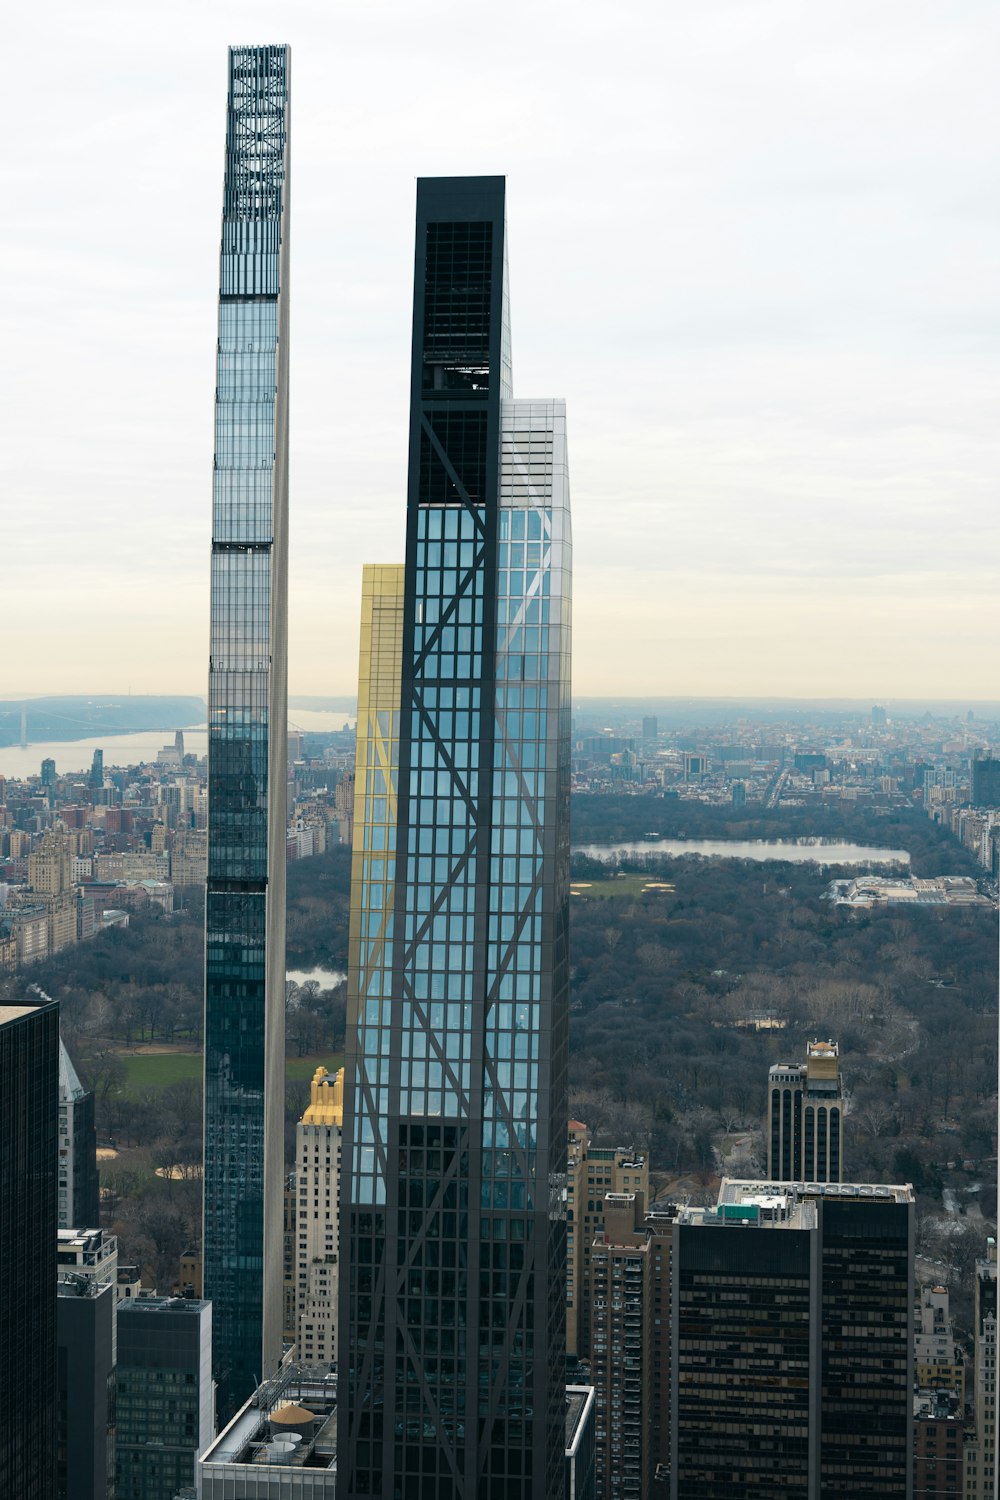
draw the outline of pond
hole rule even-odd
[[[676,857],[695,855],[707,858],[741,859],[762,862],[772,861],[813,862],[825,865],[910,865],[910,856],[907,850],[871,847],[817,837],[804,837],[790,840],[691,839],[677,838],[614,841],[598,844],[573,845],[572,853],[609,861],[622,854],[629,856],[664,854]]]
[[[294,970],[286,971],[286,979],[298,985],[303,985],[308,982],[315,982],[319,984],[321,989],[326,990],[334,988],[345,981],[347,977],[346,973],[319,967],[306,970]]]

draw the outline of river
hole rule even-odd
[[[805,837],[792,840],[750,840],[665,838],[636,841],[613,841],[601,844],[573,845],[572,853],[609,861],[621,854],[636,856],[663,854],[676,857],[694,855],[709,858],[743,859],[761,862],[782,861],[801,863],[813,862],[825,865],[909,865],[910,857],[907,850],[871,847],[817,837]]]
[[[103,749],[105,768],[155,762],[159,749],[173,746],[175,730],[171,728],[118,735],[105,735],[79,740],[32,743],[25,747],[15,746],[0,747],[0,774],[13,780],[40,774],[42,759],[53,758],[59,775],[90,770],[95,748]],[[354,716],[343,711],[295,709],[289,712],[289,728],[309,732],[328,732],[342,729],[346,723],[353,726]],[[204,757],[207,750],[207,728],[202,725],[183,729],[186,753]]]

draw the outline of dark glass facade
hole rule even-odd
[[[287,630],[288,153],[289,51],[283,46],[231,49],[221,256],[213,501],[209,701],[208,858],[206,901],[204,1289],[214,1308],[214,1367],[221,1420],[227,1418],[275,1368],[281,1353]]]
[[[810,1500],[815,1493],[816,1416],[815,1341],[809,1337],[816,1279],[815,1236],[808,1230],[683,1226],[674,1238],[675,1407],[672,1458],[677,1470],[676,1496],[716,1500],[732,1495],[787,1496],[789,1500]]]
[[[194,1487],[197,1456],[213,1437],[210,1356],[212,1310],[205,1301],[150,1297],[124,1300],[118,1312],[116,1500],[172,1500],[181,1487]]]
[[[56,1486],[57,1386],[56,1296],[58,1116],[58,1005],[50,1004],[0,1005],[0,1495],[25,1500],[51,1500]]]
[[[903,1500],[912,1493],[913,1276],[913,1200],[909,1187],[723,1182],[718,1211],[683,1210],[674,1229],[671,1486],[673,1500],[727,1500],[732,1494],[823,1500],[850,1495],[856,1500]]]
[[[885,1497],[905,1497],[912,1488],[913,1439],[911,1394],[913,1387],[913,1204],[824,1200],[819,1203],[822,1244],[822,1298],[821,1493],[825,1500],[850,1495],[855,1500],[881,1500]]]
[[[58,1500],[108,1500],[115,1492],[115,1407],[116,1385],[115,1352],[116,1284],[110,1279],[103,1282],[89,1275],[63,1274],[58,1285],[57,1316],[58,1354]]]
[[[403,604],[398,759],[360,768],[355,826],[365,843],[352,897],[352,949],[342,1204],[347,1271],[341,1279],[339,1484],[345,1495],[400,1500],[555,1500],[565,1486],[565,1198],[569,727],[569,521],[564,412],[561,403],[511,400],[503,178],[423,179],[418,186],[407,542]]]

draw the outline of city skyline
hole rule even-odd
[[[999,22],[980,7],[843,6],[831,15],[776,3],[711,5],[680,15],[638,6],[643,46],[611,31],[600,7],[576,7],[573,28],[516,4],[500,36],[483,17],[432,6],[433,27],[402,7],[327,16],[302,2],[285,8],[280,27],[299,47],[298,324],[293,372],[292,691],[351,692],[362,561],[402,554],[398,498],[405,487],[405,309],[414,175],[425,172],[504,171],[519,227],[511,246],[521,390],[564,394],[576,413],[577,691],[984,697],[995,674],[997,609],[988,568],[997,541],[991,482],[997,466],[990,331],[995,315],[996,226],[980,200],[996,130],[990,68]],[[10,693],[67,688],[102,643],[102,687],[200,688],[209,606],[202,557],[212,437],[204,416],[214,376],[198,333],[211,313],[218,156],[220,58],[233,35],[271,33],[269,13],[180,6],[165,24],[115,8],[19,17],[23,49],[44,48],[52,87],[37,91],[30,66],[11,81],[25,142],[8,174],[20,208],[5,261],[19,295],[11,326],[10,612],[28,619],[38,533],[45,532],[48,610],[33,619],[33,681],[10,682]],[[484,115],[448,129],[448,80],[459,72],[505,103],[503,131]],[[185,215],[164,219],[162,202],[184,195]],[[93,190],[92,154],[101,153],[101,187]]]

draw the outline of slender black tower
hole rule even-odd
[[[287,621],[289,48],[282,46],[230,48],[218,338],[212,548],[208,771],[208,861],[206,903],[204,1237],[204,1292],[213,1305],[213,1373],[217,1382],[220,1424],[275,1370],[281,1355],[284,1044]]]
[[[418,185],[407,535],[398,691],[398,758],[392,723],[389,616],[364,649],[376,689],[361,695],[372,709],[359,731],[348,1053],[342,1205],[347,1272],[341,1276],[339,1475],[343,1496],[410,1500],[556,1500],[564,1486],[565,1198],[569,727],[569,516],[563,403],[512,401],[503,178],[423,179]]]

